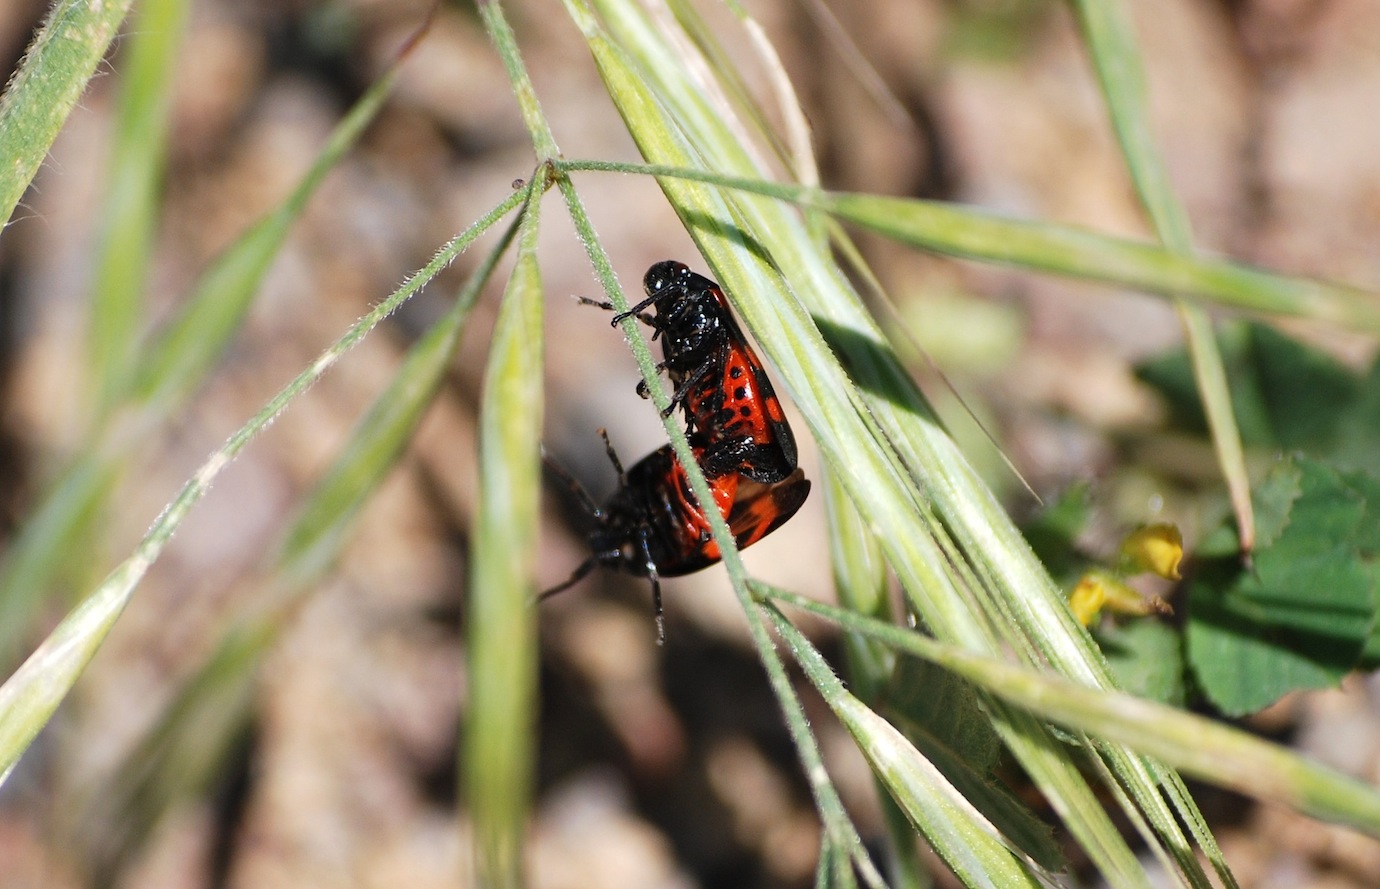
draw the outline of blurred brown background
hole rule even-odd
[[[456,727],[464,712],[463,591],[474,486],[473,416],[496,291],[479,305],[450,380],[405,461],[362,516],[350,554],[311,600],[267,669],[254,730],[213,798],[177,813],[118,886],[454,886],[468,871],[455,794]],[[531,858],[534,887],[781,887],[810,885],[818,826],[780,718],[745,639],[743,619],[718,568],[667,584],[669,645],[655,648],[644,584],[600,573],[542,608],[542,759]],[[757,0],[748,6],[776,43],[807,109],[826,186],[951,200],[1133,236],[1146,233],[1069,12],[1041,0],[920,0],[866,3]],[[1161,146],[1202,248],[1281,270],[1380,288],[1380,114],[1380,5],[1370,0],[1169,0],[1134,4]],[[530,173],[534,160],[501,67],[470,8],[447,3],[378,121],[315,196],[218,374],[126,479],[105,552],[89,553],[92,582],[123,556],[200,461],[363,312]],[[211,647],[226,619],[259,583],[266,549],[414,337],[441,312],[476,257],[470,253],[352,353],[236,462],[179,534],[64,709],[0,793],[0,882],[7,886],[75,886],[61,831],[63,794],[115,763]],[[163,314],[176,304],[211,258],[296,183],[333,125],[425,15],[426,2],[200,0],[194,4],[178,74],[163,214],[148,300]],[[926,257],[868,238],[865,245],[906,323],[1038,491],[1119,471],[1118,435],[1156,423],[1156,404],[1130,377],[1129,364],[1179,341],[1173,312],[1156,298]],[[0,243],[0,526],[9,536],[54,471],[82,445],[83,317],[121,58],[118,42]],[[548,293],[548,447],[601,498],[614,483],[594,430],[604,425],[629,463],[663,440],[653,409],[635,396],[636,370],[606,316],[569,298],[598,291],[581,246],[554,203],[543,216],[541,270]],[[1244,886],[1380,885],[1380,845],[1353,835],[1208,794],[1203,800]],[[636,159],[560,4],[523,1],[506,5],[547,116],[567,158]],[[677,257],[703,269],[653,183],[636,177],[590,174],[576,180],[625,285],[635,289],[650,262]],[[1256,724],[1329,762],[1377,779],[1374,682],[1356,680],[1347,691],[1287,700]],[[826,597],[831,584],[819,497],[790,524],[746,555],[750,569],[786,587]],[[829,764],[867,839],[880,836],[874,793],[862,759],[819,705],[812,705]],[[541,586],[561,580],[583,557],[571,506],[553,490],[542,543]],[[0,5],[0,66],[12,70],[46,4],[15,0]],[[704,9],[761,88],[765,78],[728,16]],[[973,456],[1021,510],[1031,506],[979,442]],[[1310,330],[1352,362],[1369,360],[1369,344]],[[949,389],[917,360],[926,390],[961,423]],[[802,423],[807,473],[819,474]]]

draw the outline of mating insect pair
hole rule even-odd
[[[668,413],[682,407],[692,450],[739,548],[751,545],[790,519],[805,501],[811,486],[798,467],[795,441],[762,364],[740,330],[718,285],[678,262],[666,261],[651,266],[643,281],[648,298],[612,320],[615,325],[634,315],[654,329],[653,339],[662,339],[664,359],[657,369],[666,371],[675,388]],[[543,599],[569,588],[600,564],[651,580],[659,641],[665,640],[659,578],[684,575],[716,563],[722,556],[710,533],[707,515],[690,490],[685,471],[668,444],[634,464],[626,473],[605,434],[606,450],[619,476],[619,487],[601,508],[567,475],[566,479],[595,523],[587,537],[592,553],[565,582],[541,594]],[[611,311],[610,304],[583,300]],[[637,390],[645,398],[648,394],[644,381]]]

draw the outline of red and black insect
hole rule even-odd
[[[722,289],[714,281],[695,273],[680,262],[667,260],[652,265],[643,279],[647,298],[612,319],[615,325],[634,315],[654,329],[653,339],[662,338],[664,358],[657,370],[665,370],[675,389],[667,414],[682,406],[690,432],[701,435],[705,451],[699,463],[708,479],[736,472],[753,481],[770,484],[787,478],[798,466],[795,440],[763,366],[735,320]],[[638,386],[639,395],[648,397],[645,381]],[[585,300],[610,310],[611,304]]]
[[[668,443],[633,465],[626,473],[605,433],[601,430],[609,457],[619,476],[618,488],[600,508],[576,481],[549,462],[547,466],[563,477],[595,524],[587,538],[592,553],[566,581],[540,594],[542,600],[572,586],[600,565],[651,580],[659,643],[665,639],[659,578],[689,574],[716,563],[723,557],[711,535],[708,517],[693,496],[684,469]],[[709,480],[716,506],[726,520],[740,549],[759,541],[794,515],[805,501],[812,485],[798,468],[782,481],[767,485],[731,473]],[[706,449],[697,435],[690,439],[698,460]]]

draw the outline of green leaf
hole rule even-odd
[[[1231,326],[1218,337],[1231,379],[1232,401],[1247,445],[1301,449],[1325,457],[1339,448],[1342,429],[1354,406],[1367,393],[1357,376],[1325,353],[1302,344],[1265,324],[1249,323]],[[1185,350],[1177,350],[1143,363],[1137,370],[1138,377],[1158,389],[1167,400],[1173,422],[1181,428],[1201,434],[1206,427]],[[1380,431],[1373,426],[1365,430],[1371,446],[1379,444]],[[1369,465],[1380,467],[1380,461],[1372,455]],[[1373,396],[1380,406],[1380,396]]]
[[[1339,467],[1349,469],[1363,469],[1374,475],[1380,475],[1380,358],[1372,364],[1368,374],[1360,380],[1355,399],[1338,409],[1336,440],[1333,458]]]
[[[1335,470],[1321,463],[1301,459],[1282,464],[1261,486],[1264,500],[1277,504],[1292,494],[1287,523],[1274,539],[1263,538],[1248,570],[1229,558],[1204,566],[1189,593],[1188,654],[1200,686],[1215,705],[1232,716],[1256,711],[1292,689],[1332,687],[1357,663],[1374,621],[1376,592],[1372,567],[1361,556],[1360,543],[1374,539],[1374,524],[1380,521],[1380,501],[1372,502]]]
[[[1122,689],[1138,696],[1182,707],[1185,697],[1183,642],[1180,634],[1159,620],[1143,619],[1107,624],[1094,633]]]
[[[1022,532],[1036,554],[1054,577],[1067,587],[1076,582],[1078,574],[1086,567],[1087,561],[1078,551],[1077,540],[1087,526],[1092,510],[1090,490],[1086,483],[1071,485],[1054,501],[1049,503],[1022,526]]]

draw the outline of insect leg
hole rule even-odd
[[[539,602],[566,590],[575,585],[592,571],[599,563],[599,559],[597,555],[588,558],[579,566],[575,570],[567,580],[539,594],[535,600]]]
[[[668,417],[673,413],[677,406],[683,404],[690,393],[700,381],[714,366],[714,362],[707,360],[702,363],[686,378],[677,385],[669,405],[662,413],[662,417]]]
[[[622,321],[631,316],[636,316],[645,323],[655,327],[655,322],[648,316],[644,317],[642,313],[647,308],[655,303],[659,296],[649,296],[640,302],[632,306],[627,312],[615,314],[611,321],[611,326],[618,326]]]
[[[606,429],[600,428],[598,431],[604,442],[607,454],[617,473],[619,486],[621,488],[627,487],[627,478],[622,464],[608,436]]]
[[[638,535],[639,546],[645,561],[645,566],[652,589],[654,616],[656,626],[658,646],[664,646],[666,638],[665,622],[659,576],[656,564],[651,555],[645,530]]]

